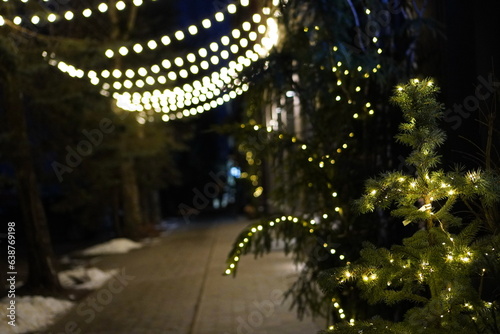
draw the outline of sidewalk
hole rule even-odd
[[[248,222],[241,221],[229,223],[199,224],[181,228],[162,238],[158,244],[121,255],[116,255],[99,258],[94,265],[104,270],[119,269],[120,274],[80,303],[68,314],[45,333],[90,334],[248,334],[273,334],[277,333],[296,334],[315,334],[321,329],[320,325],[309,319],[300,322],[289,308],[289,302],[282,304],[282,294],[293,279],[295,269],[290,259],[285,258],[281,252],[274,252],[256,261],[250,254],[240,260],[240,267],[236,278],[221,276],[225,269],[225,259],[236,236]]]

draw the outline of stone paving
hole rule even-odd
[[[119,269],[119,274],[105,285],[82,301],[45,333],[72,334],[241,334],[315,334],[322,328],[320,323],[310,319],[298,320],[294,312],[289,310],[289,302],[282,303],[282,294],[297,273],[291,260],[278,251],[256,260],[250,255],[241,258],[238,274],[235,279],[221,275],[225,269],[225,259],[235,238],[248,221],[230,221],[188,225],[173,231],[153,245],[124,254],[96,258],[93,265],[104,270]]]

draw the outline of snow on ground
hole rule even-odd
[[[125,238],[116,238],[104,243],[90,247],[80,252],[80,254],[88,256],[104,255],[111,254],[120,254],[129,252],[131,250],[140,248],[144,245]]]
[[[14,300],[15,302],[15,327],[8,324],[9,307],[10,299],[6,297],[0,301],[0,333],[24,333],[42,330],[53,323],[56,318],[61,316],[68,311],[74,306],[74,302],[47,297],[37,296],[16,296]],[[118,269],[104,272],[97,268],[89,268],[79,267],[74,269],[64,271],[59,273],[59,278],[63,287],[75,289],[97,289],[104,285],[108,280],[118,273]]]
[[[45,329],[49,326],[59,317],[63,315],[73,307],[76,303],[70,301],[57,299],[51,297],[33,296],[17,296],[12,299],[6,297],[0,300],[0,333],[11,333],[16,334],[32,332],[37,332]],[[66,288],[91,290],[100,288],[111,278],[119,272],[117,270],[105,271],[93,267],[87,268],[82,265],[73,269],[63,271],[58,274],[62,286]],[[142,244],[124,238],[120,238],[85,249],[81,254],[91,256],[126,253],[134,249],[141,248]],[[9,307],[11,300],[15,301],[15,327],[8,324],[9,318]]]
[[[74,304],[73,302],[69,301],[61,300],[49,297],[33,296],[15,297],[15,327],[8,324],[8,321],[12,320],[8,318],[9,312],[8,308],[9,306],[9,301],[6,297],[0,301],[0,317],[3,321],[0,321],[0,333],[24,333],[37,331],[43,329],[54,321],[56,317],[68,311]]]
[[[113,276],[117,274],[119,270],[113,270],[104,272],[97,268],[90,268],[78,267],[73,269],[60,272],[59,277],[61,284],[64,288],[81,289],[91,290],[99,288],[108,280]]]

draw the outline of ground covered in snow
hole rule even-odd
[[[45,329],[49,326],[59,317],[68,311],[76,304],[72,301],[56,299],[51,297],[33,296],[17,296],[11,299],[7,296],[0,301],[0,333],[23,333],[34,332]],[[71,289],[93,290],[101,287],[112,277],[117,274],[117,270],[103,271],[94,267],[86,267],[81,265],[74,268],[60,272],[59,277],[61,283],[64,288]],[[143,244],[132,241],[128,239],[118,238],[109,241],[105,243],[93,246],[80,252],[79,255],[90,256],[94,256],[126,253],[134,249],[142,248]],[[15,327],[10,324],[9,313],[15,314]],[[15,301],[15,312],[13,312],[12,301]]]

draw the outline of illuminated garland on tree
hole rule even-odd
[[[416,176],[410,176],[397,172],[385,173],[380,178],[367,181],[367,192],[357,203],[361,212],[372,211],[376,208],[389,208],[394,202],[397,207],[391,214],[403,218],[403,225],[418,224],[424,228],[403,241],[403,246],[395,245],[390,250],[367,244],[361,252],[361,258],[353,264],[333,270],[323,275],[322,283],[325,290],[330,293],[347,284],[355,284],[369,303],[384,303],[391,305],[407,300],[419,305],[408,310],[404,321],[396,323],[380,319],[341,324],[330,327],[329,333],[425,333],[473,332],[482,329],[495,327],[494,318],[499,316],[500,309],[498,304],[482,296],[481,283],[478,291],[471,281],[471,277],[478,277],[480,281],[497,265],[500,259],[494,252],[500,241],[498,236],[485,237],[478,243],[476,237],[482,222],[478,219],[468,224],[457,234],[450,233],[450,228],[461,226],[461,220],[449,212],[458,198],[477,198],[485,205],[491,205],[500,198],[499,179],[497,175],[481,171],[466,172],[456,171],[448,173],[436,169],[440,160],[436,150],[445,140],[445,133],[437,127],[437,121],[443,117],[442,106],[435,99],[438,89],[430,79],[421,81],[414,79],[409,84],[398,87],[392,100],[401,107],[405,121],[400,127],[400,134],[396,137],[398,141],[414,148],[406,161],[417,169]]]

